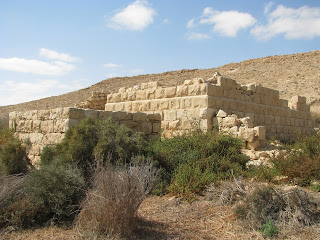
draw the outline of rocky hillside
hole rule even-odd
[[[10,111],[16,111],[48,109],[69,106],[73,106],[85,100],[90,96],[92,91],[97,91],[106,90],[115,91],[121,87],[130,87],[144,82],[153,81],[158,81],[167,86],[182,84],[184,80],[196,77],[209,78],[217,71],[226,76],[236,80],[242,84],[246,84],[254,82],[270,88],[278,89],[282,98],[288,99],[294,95],[301,95],[306,96],[309,102],[320,99],[320,50],[311,52],[290,55],[272,56],[248,60],[238,63],[231,63],[217,68],[207,69],[197,69],[166,72],[159,74],[154,74],[142,75],[131,77],[120,77],[107,79],[102,81],[87,88],[61,95],[20,104],[0,107],[0,118],[6,117]]]

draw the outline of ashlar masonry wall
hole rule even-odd
[[[17,137],[22,140],[29,139],[31,143],[31,147],[28,155],[34,165],[39,162],[41,152],[44,146],[56,144],[61,142],[67,130],[71,127],[77,124],[82,120],[88,117],[101,120],[110,118],[120,124],[124,124],[130,128],[144,133],[149,137],[153,137],[158,135],[161,129],[160,123],[161,117],[159,114],[148,114],[139,112],[135,113],[105,111],[89,110],[74,108],[56,108],[58,109],[20,112],[11,112],[9,115],[9,127],[15,130]]]
[[[254,126],[266,126],[266,137],[273,136],[282,139],[296,138],[297,133],[308,134],[313,132],[313,127],[311,117],[310,109],[306,102],[306,98],[299,96],[294,96],[290,102],[279,98],[279,91],[267,88],[259,85],[253,84],[242,86],[232,79],[223,77],[218,74],[207,80],[199,78],[185,81],[184,85],[173,87],[165,87],[159,86],[157,82],[152,82],[146,83],[130,88],[121,88],[118,93],[108,94],[105,109],[106,111],[146,112],[159,113],[161,116],[161,124],[163,131],[163,136],[168,137],[191,130],[196,125],[205,130],[212,130],[216,121],[214,119],[219,109],[224,110],[228,115],[235,114],[238,118],[251,117]]]

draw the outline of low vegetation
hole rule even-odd
[[[77,229],[87,238],[91,236],[127,237],[132,235],[139,221],[137,217],[139,206],[149,192],[161,195],[169,193],[191,203],[211,191],[211,202],[220,205],[232,205],[237,218],[241,219],[244,225],[266,237],[276,237],[291,229],[320,224],[320,214],[319,203],[311,195],[301,188],[284,188],[270,183],[276,183],[275,179],[284,176],[286,183],[292,183],[318,191],[320,190],[320,135],[315,135],[303,138],[288,147],[285,154],[280,154],[272,160],[274,167],[255,167],[247,168],[246,164],[249,159],[241,153],[242,141],[227,135],[216,135],[199,131],[170,139],[148,140],[140,133],[136,133],[124,126],[116,124],[110,120],[102,121],[87,119],[68,131],[63,141],[55,146],[47,147],[43,150],[39,169],[32,169],[26,156],[27,145],[16,139],[10,130],[1,130],[0,139],[0,229],[0,233],[9,227],[22,228],[57,225],[69,226],[74,223]],[[247,177],[257,181],[248,185]],[[258,181],[268,182],[262,185]]]

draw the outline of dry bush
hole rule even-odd
[[[113,236],[124,236],[130,234],[136,223],[137,211],[141,203],[145,197],[150,191],[157,176],[157,172],[150,161],[146,161],[145,163],[140,163],[132,164],[125,169],[115,169],[110,166],[106,166],[97,165],[93,178],[93,185],[92,189],[88,191],[85,199],[82,204],[82,209],[77,218],[76,223],[79,229],[88,233],[93,234],[98,236],[103,234]]]
[[[27,179],[28,175],[16,174],[14,175],[10,175],[2,177],[0,177],[0,209],[2,209],[7,203],[9,201],[15,196],[21,194],[22,190]]]
[[[275,188],[269,186],[257,189],[252,193],[247,195],[247,197],[239,204],[235,208],[235,213],[253,228],[256,229],[261,229],[265,223],[271,220],[273,224],[281,230],[287,231],[308,226],[315,226],[320,223],[320,215],[319,200],[316,200],[311,194],[300,188],[292,188],[288,190],[281,188]]]
[[[29,177],[28,175],[17,174],[15,175],[11,175],[5,176],[0,178],[0,236],[3,231],[6,231],[6,227],[12,226],[12,228],[17,227],[30,226],[36,213],[35,209],[32,205],[30,199],[27,198],[24,192],[24,188],[27,181]]]

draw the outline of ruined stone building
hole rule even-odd
[[[267,137],[274,137],[280,139],[289,139],[296,138],[297,134],[306,135],[314,132],[309,105],[306,105],[306,97],[295,96],[289,101],[279,98],[279,91],[254,84],[240,85],[234,80],[221,76],[217,73],[211,78],[206,80],[199,78],[185,81],[183,85],[171,87],[160,86],[157,82],[150,82],[128,88],[122,88],[116,93],[101,92],[95,93],[85,102],[77,104],[77,108],[59,108],[61,109],[9,113],[9,127],[14,128],[19,138],[30,138],[32,145],[30,156],[34,159],[38,159],[43,146],[60,142],[68,128],[87,117],[99,119],[105,119],[109,117],[118,122],[138,131],[142,131],[151,137],[161,132],[163,137],[170,137],[188,132],[196,128],[207,131],[216,131],[225,132],[244,139],[248,147],[253,149],[258,147],[260,142]]]

